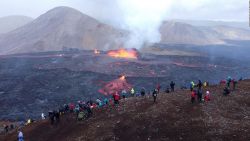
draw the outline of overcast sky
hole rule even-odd
[[[143,6],[145,3],[149,5],[155,6],[154,11],[159,6],[166,4],[169,4],[169,6],[163,7],[168,9],[165,16],[170,19],[193,19],[198,20],[203,19],[226,20],[248,21],[248,0],[160,0],[156,1],[148,0],[134,0],[133,3],[137,6]],[[11,15],[23,15],[30,16],[34,18],[55,7],[60,6],[69,6],[80,10],[86,14],[93,16],[102,20],[109,20],[109,18],[106,14],[112,15],[119,11],[121,7],[125,8],[121,4],[126,4],[125,0],[2,0],[0,3],[0,17]],[[138,10],[142,10],[147,11],[148,10],[142,8]],[[147,9],[147,6],[143,7]],[[148,15],[148,12],[144,13]],[[149,1],[148,3],[144,1]],[[158,4],[154,3],[158,2]],[[131,5],[126,6],[132,6]]]

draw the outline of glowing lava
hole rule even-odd
[[[122,80],[126,80],[126,77],[123,75],[118,79]]]
[[[100,51],[96,49],[94,50],[94,54],[100,54]]]
[[[132,85],[127,82],[126,79],[125,75],[123,75],[119,77],[119,78],[112,81],[108,82],[100,89],[97,91],[101,93],[101,94],[108,95],[112,95],[117,92],[119,93],[123,90],[126,90],[128,92],[130,89],[131,91]]]
[[[109,56],[117,58],[122,58],[133,59],[137,59],[138,55],[138,51],[137,53],[136,49],[120,49],[118,50],[112,50],[107,53],[108,55]]]

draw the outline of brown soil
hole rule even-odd
[[[146,97],[130,98],[122,101],[119,107],[107,107],[100,109],[95,109],[93,118],[80,122],[75,120],[74,115],[65,115],[61,118],[61,122],[56,126],[51,126],[48,121],[41,121],[25,127],[21,130],[24,131],[25,141],[109,141],[115,140],[128,141],[144,141],[148,140],[159,141],[178,141],[176,140],[190,141],[250,141],[250,80],[239,82],[237,90],[233,92],[228,96],[224,96],[221,94],[224,86],[212,86],[206,89],[211,91],[211,101],[206,103],[200,103],[191,104],[190,99],[190,91],[186,90],[178,90],[177,92],[168,94],[159,94],[156,105],[153,102],[151,96]],[[17,140],[17,132],[8,134],[7,136],[0,136],[0,141],[13,141]]]

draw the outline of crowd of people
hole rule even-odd
[[[120,92],[116,92],[111,96],[113,97],[105,97],[102,101],[99,97],[94,101],[90,100],[86,102],[84,101],[79,101],[75,104],[73,103],[65,104],[62,106],[57,110],[53,110],[48,112],[48,118],[45,113],[41,113],[41,118],[42,120],[49,119],[51,125],[57,125],[60,121],[60,116],[69,113],[74,113],[76,117],[77,120],[83,120],[89,118],[90,118],[93,113],[92,110],[95,108],[100,108],[108,105],[112,105],[116,106],[119,105],[121,99],[125,99],[129,97],[139,97],[139,96],[143,97],[146,95],[152,95],[152,99],[153,103],[156,103],[158,94],[160,93],[161,89],[161,88],[160,84],[157,84],[156,88],[153,90],[146,93],[146,89],[142,87],[140,91],[136,91],[135,88],[131,88],[129,91],[125,90],[125,89]],[[211,101],[210,95],[210,91],[206,91],[204,96],[203,97],[204,90],[208,85],[209,87],[209,82],[205,81],[204,83],[200,80],[198,80],[196,84],[193,80],[190,83],[191,99],[191,103],[195,103],[197,100],[199,103]],[[225,87],[223,91],[223,95],[227,95],[230,94],[231,90],[231,84],[232,86],[232,90],[236,90],[236,85],[238,82],[230,77],[229,76],[226,80],[222,80],[220,83],[225,85]],[[165,92],[166,93],[171,93],[175,92],[175,82],[171,81],[168,87],[166,87]],[[14,129],[13,125],[8,126],[6,124],[4,128],[7,134],[9,129]],[[18,133],[18,137],[19,141],[23,141],[23,134],[20,130]],[[34,121],[32,119],[28,119],[26,125],[30,124]],[[243,80],[242,77],[239,81]]]

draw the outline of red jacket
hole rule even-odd
[[[115,100],[119,100],[120,98],[121,97],[117,94],[115,94],[114,97]]]
[[[191,96],[193,98],[195,98],[196,94],[194,91],[192,91]]]

